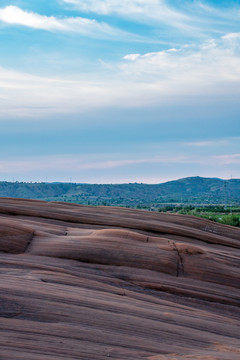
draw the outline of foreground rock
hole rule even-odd
[[[146,212],[120,208],[79,206],[68,204],[1,198],[0,206],[0,359],[26,360],[117,359],[139,359],[158,360],[169,359],[236,360],[240,358],[239,341],[239,321],[240,229],[214,223],[193,217]]]

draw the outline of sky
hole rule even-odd
[[[223,179],[240,178],[240,1],[187,0],[0,0],[0,181],[53,181],[87,183],[158,183],[190,176],[218,177]]]

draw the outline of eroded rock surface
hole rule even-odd
[[[175,359],[234,360],[240,359],[239,340],[239,320],[240,230],[193,217],[147,212],[121,208],[79,206],[69,204],[1,198],[0,206],[0,359],[19,360],[104,359],[108,358],[129,360],[134,359],[163,360]]]

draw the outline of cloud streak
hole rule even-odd
[[[217,140],[199,141],[184,142],[183,145],[194,147],[204,148],[209,147],[223,146],[228,144],[229,139],[217,139]]]
[[[146,0],[100,0],[14,1],[4,0],[0,6],[0,29],[2,34],[0,68],[0,126],[2,137],[0,144],[0,172],[5,178],[12,179],[23,175],[25,179],[47,179],[69,181],[70,176],[81,181],[145,181],[151,178],[159,182],[162,176],[174,178],[190,175],[219,176],[239,175],[239,136],[238,116],[240,109],[240,37],[238,21],[238,5],[234,15],[232,5],[216,1],[213,9],[202,5],[200,1]],[[210,4],[209,0],[204,0],[203,4]]]
[[[45,116],[62,113],[81,113],[94,108],[104,108],[116,106],[125,107],[157,106],[170,105],[178,99],[184,104],[188,104],[194,98],[197,103],[201,97],[212,99],[236,99],[240,94],[240,59],[239,52],[240,38],[234,36],[234,41],[227,35],[221,39],[208,41],[196,46],[185,46],[181,48],[143,54],[128,54],[117,64],[101,65],[97,73],[77,74],[75,78],[49,77],[42,77],[0,68],[0,79],[2,86],[0,90],[0,114],[6,116]]]
[[[199,45],[187,45],[177,49],[171,49],[164,51],[147,53],[142,55],[138,54],[128,54],[122,58],[126,61],[120,65],[122,72],[133,79],[140,79],[158,90],[158,93],[173,95],[188,95],[190,97],[195,95],[218,96],[235,95],[240,93],[240,59],[239,52],[240,38],[234,36],[234,41],[232,41],[232,36],[225,36],[218,40],[211,39]]]
[[[204,169],[213,169],[224,172],[227,168],[226,167],[233,164],[240,164],[240,154],[236,154],[210,155],[207,157],[199,155],[189,155],[185,154],[173,155],[168,154],[159,156],[153,156],[122,159],[105,154],[101,154],[101,159],[99,159],[99,154],[82,156],[76,154],[67,156],[62,154],[53,156],[29,157],[21,160],[17,159],[0,160],[0,171],[2,175],[7,176],[18,174],[27,174],[36,172],[36,177],[40,174],[55,174],[59,173],[64,174],[73,174],[81,179],[81,175],[100,173],[103,174],[114,169],[119,173],[123,170],[135,168],[142,168],[143,165],[151,170],[156,165],[158,166],[158,170],[155,175],[161,173],[161,169],[166,169],[173,168],[174,166],[179,168],[199,165]]]
[[[81,156],[72,155],[68,157],[63,155],[32,158],[25,159],[20,161],[16,160],[0,161],[0,169],[1,173],[11,173],[21,171],[25,172],[30,171],[52,170],[53,171],[58,170],[71,172],[75,171],[96,170],[104,170],[116,168],[129,167],[136,165],[147,164],[187,164],[197,162],[204,163],[204,160],[190,156],[181,155],[177,156],[173,155],[155,156],[143,158],[127,159],[109,159],[109,155],[103,155],[102,156],[106,160],[95,160],[93,156],[90,157],[86,160],[82,159]],[[96,155],[97,159],[100,156]]]
[[[233,164],[240,165],[240,154],[226,154],[228,155],[223,155],[215,156],[215,159],[225,165],[231,165]]]
[[[99,22],[95,20],[79,17],[57,18],[53,16],[48,16],[40,15],[36,13],[22,10],[21,8],[14,6],[8,6],[0,9],[0,21],[6,24],[11,25],[15,25],[22,26],[34,29],[43,30],[53,32],[59,32],[76,33],[81,35],[90,37],[95,38],[118,39],[127,38],[129,35],[133,41],[133,37],[128,33],[112,27],[107,24],[103,22]],[[134,38],[137,40],[137,37]]]
[[[128,18],[144,23],[148,23],[152,21],[157,22],[161,21],[161,22],[172,26],[178,28],[188,29],[191,27],[186,23],[190,21],[190,17],[187,15],[167,5],[166,1],[162,0],[147,0],[149,1],[141,0],[70,0],[63,0],[63,2],[73,5],[78,9],[84,12],[88,12],[95,13],[103,15],[110,15],[114,14],[124,18]]]
[[[138,94],[136,93],[133,98],[129,97],[131,90],[134,94],[135,84],[129,85],[131,87],[126,91],[126,84],[123,82],[113,82],[96,74],[90,75],[81,74],[74,79],[59,78],[38,76],[6,69],[0,67],[0,114],[2,118],[19,118],[29,117],[34,118],[45,117],[62,114],[80,114],[95,108],[99,109],[121,104],[128,106],[138,101]]]
[[[201,37],[208,32],[222,32],[221,27],[226,27],[234,23],[238,28],[238,23],[240,11],[239,6],[232,6],[225,8],[212,7],[204,4],[200,1],[189,2],[183,1],[176,4],[170,3],[166,0],[81,0],[62,0],[63,3],[68,4],[85,13],[96,13],[102,15],[111,15],[129,19],[141,23],[152,25],[158,28],[163,24],[167,26],[181,30],[186,33],[191,32],[191,36]]]

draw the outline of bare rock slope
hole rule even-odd
[[[215,223],[194,217],[147,212],[121,208],[78,206],[78,205],[18,199],[2,198],[0,202],[0,360],[29,360],[116,359],[181,360],[185,359],[216,360],[236,360],[240,358],[239,340],[240,334],[239,319],[240,229]]]

